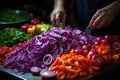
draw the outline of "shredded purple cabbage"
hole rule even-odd
[[[88,42],[85,36],[84,37],[84,32],[78,29],[74,29],[69,27],[61,27],[63,28],[59,27],[61,28],[56,28],[49,30],[46,32],[40,35],[37,35],[30,40],[26,43],[25,44],[24,46],[17,48],[19,49],[15,51],[17,52],[14,52],[7,56],[7,58],[5,62],[4,63],[4,64],[8,62],[10,62],[9,68],[16,69],[21,72],[27,73],[25,72],[30,72],[31,67],[33,66],[37,66],[41,68],[41,69],[48,68],[55,58],[55,57],[59,56],[63,53],[67,53],[72,48],[80,47],[85,44],[89,43],[93,43],[96,37],[92,36],[91,35],[89,40]],[[48,61],[46,59],[44,63],[43,61],[44,57],[46,54],[49,54],[50,58],[47,58],[50,60],[52,55],[52,61],[49,62],[49,64],[45,63]]]

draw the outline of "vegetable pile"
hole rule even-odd
[[[51,70],[55,72],[56,72],[57,76],[57,77],[59,80],[66,79],[73,79],[78,77],[79,76],[87,76],[90,72],[91,74],[99,70],[99,67],[92,65],[92,62],[86,57],[82,55],[79,55],[75,53],[72,51],[70,51],[70,52],[66,54],[62,54],[62,55],[61,57],[57,57],[53,63],[49,68],[49,70]]]
[[[73,29],[68,27],[65,27],[61,28],[55,28],[47,31],[47,32],[40,35],[37,35],[30,40],[23,46],[18,48],[17,51],[14,52],[7,56],[7,58],[5,62],[4,63],[4,64],[9,63],[8,67],[16,69],[19,71],[25,72],[29,72],[32,66],[36,66],[41,68],[39,69],[44,69],[48,68],[55,58],[55,57],[60,56],[63,52],[66,53],[72,48],[80,47],[84,44],[87,44],[87,40],[86,37],[85,37],[83,32],[77,29]],[[89,42],[93,43],[93,42],[95,38],[95,37],[90,36],[92,37],[90,38]]]
[[[56,73],[58,80],[69,79],[73,79],[82,77],[87,76],[90,74],[94,74],[97,70],[98,71],[102,68],[108,65],[112,65],[111,64],[116,62],[120,60],[120,45],[119,47],[120,36],[113,36],[107,35],[103,37],[97,37],[94,43],[90,45],[91,44],[85,44],[80,48],[75,48],[71,49],[71,51],[66,54],[67,53],[63,53],[60,57],[56,57],[54,61],[49,68],[49,70],[51,70]],[[116,44],[116,48],[115,46]]]
[[[40,75],[44,77],[48,76],[49,78],[50,76],[51,75],[47,75],[46,72],[50,72],[50,74],[52,70],[56,75],[53,76],[58,78],[57,79],[61,80],[64,79],[68,79],[81,77],[85,77],[89,75],[89,74],[93,74],[97,71],[101,70],[101,68],[116,62],[120,60],[120,36],[116,35],[111,35],[99,36],[97,37],[89,35],[89,39],[87,40],[83,31],[80,30],[75,28],[65,27],[61,27],[57,28],[52,28],[43,33],[42,33],[39,35],[33,35],[35,36],[21,45],[19,47],[18,45],[16,50],[9,52],[9,54],[5,55],[5,59],[2,62],[4,66],[9,68],[16,69],[20,72],[21,72],[25,73],[30,72],[34,75]]]
[[[24,45],[26,43],[24,42],[22,43],[18,43],[18,44],[11,47],[5,46],[0,46],[0,63],[3,63],[6,59],[7,55],[17,50],[18,47],[20,46],[20,47]]]
[[[6,55],[10,53],[15,50],[15,47],[10,47],[4,46],[0,46],[0,61],[1,63],[4,62],[5,58],[6,60]]]
[[[34,35],[38,35],[44,32],[45,32],[50,29],[54,27],[50,24],[47,24],[43,22],[41,22],[38,18],[34,17],[34,19],[33,17],[29,23],[26,23],[20,26],[20,30],[24,31],[26,33]]]
[[[18,29],[14,28],[7,28],[9,29],[0,30],[0,45],[3,46],[13,46],[17,44],[28,40],[32,38],[32,35],[31,34],[27,34],[24,32]]]

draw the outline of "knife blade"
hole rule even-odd
[[[88,26],[85,30],[85,35],[87,39],[89,39],[89,35],[90,35],[93,29],[92,28]]]

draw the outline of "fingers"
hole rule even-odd
[[[50,20],[53,26],[57,26],[54,24],[56,23],[55,20],[55,14],[51,13],[50,18]]]
[[[109,10],[105,10],[101,9],[100,10],[99,9],[91,19],[89,25],[90,26],[92,27],[90,28],[97,28],[95,29],[103,28],[107,26],[113,21],[114,17],[114,16],[115,15],[111,14],[111,10],[107,9]]]
[[[104,14],[105,13],[102,13],[100,14],[96,17],[95,18],[92,24],[93,27],[97,27],[98,29],[98,26],[101,22],[102,21],[106,20],[104,18],[103,20]]]
[[[60,26],[60,13],[56,13],[55,20],[56,24],[55,22],[57,28],[58,27]]]
[[[62,19],[62,25],[65,26],[66,20],[66,14],[65,14]]]
[[[93,28],[94,28],[94,25],[93,24],[96,19],[100,14],[101,12],[101,8],[100,11],[99,9],[91,19],[89,25],[90,26]]]
[[[107,18],[105,19],[104,19],[100,22],[99,23],[98,22],[97,29],[102,28],[108,25],[108,18]]]
[[[53,26],[58,27],[60,27],[60,23],[62,20],[62,25],[65,26],[66,17],[66,13],[64,12],[52,12],[50,16],[51,20],[51,24],[52,22]]]

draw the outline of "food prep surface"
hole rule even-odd
[[[0,80],[4,80],[2,79],[6,80],[10,79],[9,80],[15,79],[13,80],[41,80],[41,77],[39,76],[34,76],[30,73],[23,74],[19,72],[15,72],[15,70],[13,71],[12,69],[4,68],[4,67],[0,65],[0,74],[2,78],[0,78]]]
[[[0,41],[1,45],[0,46],[0,80],[42,80],[42,76],[48,77],[52,75],[50,74],[43,74],[42,71],[49,71],[50,73],[50,69],[53,73],[56,73],[55,78],[57,77],[58,78],[56,80],[105,80],[112,80],[109,78],[116,78],[112,75],[114,75],[120,71],[120,36],[116,35],[110,35],[106,34],[105,36],[98,36],[98,37],[90,35],[89,36],[88,41],[84,33],[85,32],[78,29],[70,28],[69,26],[56,28],[50,24],[47,24],[43,22],[36,18],[33,18],[29,24],[23,24],[20,28],[20,30],[15,28],[9,28],[1,30]],[[8,36],[9,38],[10,36],[9,41],[8,40]],[[49,70],[44,70],[47,69]],[[54,79],[49,79],[52,80]]]
[[[69,79],[72,80],[95,80],[108,79],[108,78],[111,79],[108,77],[113,76],[112,78],[114,78],[116,80],[116,77],[118,77],[118,76],[114,77],[113,75],[118,73],[116,72],[119,72],[120,68],[120,62],[117,62],[111,65],[106,67],[100,71],[95,73],[96,74],[90,75],[87,77],[81,77],[77,79]],[[8,80],[9,77],[9,80],[13,79],[16,80],[42,80],[41,76],[34,76],[30,73],[27,73],[23,74],[20,72],[15,72],[15,70],[6,68],[0,65],[0,76],[1,74],[0,80],[4,80],[2,79],[7,80]]]

